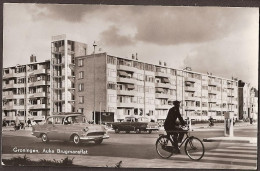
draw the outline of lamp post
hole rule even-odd
[[[185,115],[183,114],[184,110],[184,70],[186,70],[190,67],[186,67],[182,69],[182,114]],[[187,114],[186,112],[186,116],[187,118]]]
[[[95,103],[96,99],[95,88],[95,49],[97,45],[95,42],[95,40],[93,44],[94,50],[93,54],[94,66],[94,118],[93,116],[94,120],[94,125],[95,123],[95,116],[96,118],[95,113],[96,113],[95,110]]]

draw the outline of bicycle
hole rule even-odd
[[[192,136],[190,136],[189,129],[182,131],[172,131],[172,133],[177,133],[184,132],[184,133],[186,136],[178,146],[179,150],[184,143],[185,143],[184,149],[186,154],[190,159],[198,161],[199,160],[204,156],[205,150],[204,146],[201,140],[196,137]],[[173,135],[168,136],[163,134],[160,134],[159,137],[156,142],[156,150],[159,156],[160,156],[163,158],[168,158],[172,156],[175,152],[174,142]]]

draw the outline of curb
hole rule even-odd
[[[203,142],[223,142],[238,143],[245,143],[256,144],[257,142],[257,138],[251,137],[214,137],[212,138],[205,138],[204,137]]]

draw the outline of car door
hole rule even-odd
[[[63,121],[63,117],[53,117],[53,121],[52,128],[50,125],[49,129],[49,133],[48,135],[49,139],[56,140],[63,140],[64,138],[64,126],[62,122]]]

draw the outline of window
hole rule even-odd
[[[108,90],[109,89],[116,90],[116,83],[112,83],[110,81],[107,85]]]
[[[84,77],[84,71],[80,71],[79,74],[79,79],[83,79]]]
[[[79,103],[82,104],[84,103],[84,96],[79,96]]]
[[[83,91],[84,89],[84,84],[82,83],[80,83],[78,89],[79,87],[79,91]]]
[[[83,59],[78,59],[78,66],[81,67],[83,66]]]

